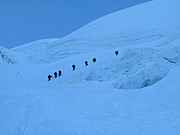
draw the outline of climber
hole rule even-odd
[[[119,53],[118,51],[115,51],[115,52],[116,57]]]
[[[74,65],[72,65],[73,71],[74,71],[76,66]]]
[[[59,76],[63,75],[62,74],[61,70],[59,70]]]
[[[54,72],[54,77],[57,78],[57,72]]]
[[[51,75],[48,75],[48,81],[50,81],[52,77]]]
[[[93,58],[93,62],[96,62],[96,58]]]
[[[88,66],[88,61],[85,61],[85,65]]]

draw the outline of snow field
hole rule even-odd
[[[89,135],[94,134],[101,135],[110,134],[137,134],[142,135],[146,133],[147,135],[154,134],[166,135],[171,134],[178,134],[180,131],[179,127],[180,119],[179,110],[180,112],[179,101],[180,97],[179,90],[179,74],[180,68],[178,67],[172,69],[166,77],[154,85],[140,90],[123,90],[113,89],[108,83],[102,82],[91,82],[83,81],[80,83],[68,84],[64,83],[64,84],[59,83],[58,79],[50,82],[46,81],[29,86],[22,84],[25,87],[20,88],[16,91],[8,89],[4,89],[4,94],[1,93],[0,103],[4,103],[4,108],[2,105],[0,120],[1,120],[0,129],[0,133],[10,135],[23,134],[30,135],[35,134],[39,135],[44,134],[85,134]]]
[[[62,39],[49,39],[41,40],[8,50],[0,46],[0,135],[133,135],[180,135],[180,91],[180,69],[179,65],[180,61],[180,16],[179,12],[180,0],[154,0],[154,1],[143,4],[118,12],[111,14],[96,20]],[[63,75],[51,81],[47,81],[47,76],[61,70]],[[76,71],[72,71],[72,63],[77,66]],[[84,61],[89,61],[89,66],[85,68]],[[92,63],[93,57],[97,57],[97,63]],[[115,56],[114,51],[119,50],[119,55]],[[19,64],[7,64],[11,61]],[[1,57],[2,53],[5,57]]]

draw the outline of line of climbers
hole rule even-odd
[[[62,71],[60,69],[57,75],[57,72],[54,72],[54,78],[57,78],[58,75],[59,77],[62,76]],[[51,80],[53,76],[49,75],[48,76],[48,81],[50,81]],[[72,65],[72,70],[75,71],[76,65]],[[94,64],[96,62],[96,58],[94,58],[92,60]],[[85,66],[88,66],[88,61],[85,61]],[[118,51],[115,51],[115,52],[116,57],[119,53]]]
[[[56,74],[58,73],[56,72],[54,72],[54,78],[57,78],[58,75],[59,77],[62,75],[62,71],[60,69],[58,72],[60,74]],[[50,81],[53,76],[49,75],[48,76],[48,81]]]

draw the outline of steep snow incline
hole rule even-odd
[[[53,62],[59,59],[76,54],[80,54],[85,52],[105,49],[109,48],[113,48],[123,46],[129,47],[130,46],[134,46],[140,44],[147,47],[168,45],[173,42],[180,38],[180,11],[179,13],[180,1],[178,0],[157,0],[150,2],[120,11],[111,14],[96,20],[90,23],[78,30],[62,39],[52,40],[48,44],[44,44],[44,40],[36,42],[36,47],[33,42],[24,46],[12,49],[13,50],[22,55],[25,55],[26,60],[22,60],[28,62],[38,63],[42,61],[45,63]],[[33,50],[38,50],[44,55],[39,55]],[[148,44],[142,44],[143,43],[150,43]],[[32,54],[29,56],[29,52]],[[40,45],[42,47],[37,47]]]

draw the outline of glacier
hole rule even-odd
[[[180,0],[154,0],[110,14],[93,21],[76,31],[63,38],[44,39],[25,44],[14,48],[8,49],[0,46],[0,134],[5,135],[90,135],[120,135],[128,135],[132,134],[137,135],[170,135],[176,135],[180,134],[180,104],[180,78],[180,14],[179,10],[180,4]],[[59,70],[62,70],[62,76],[47,82],[47,76]],[[72,64],[76,65],[76,71],[72,71]],[[93,64],[92,59],[97,57],[97,62]],[[118,57],[113,53],[117,50],[119,51]],[[87,67],[83,64],[86,60],[89,62]]]

